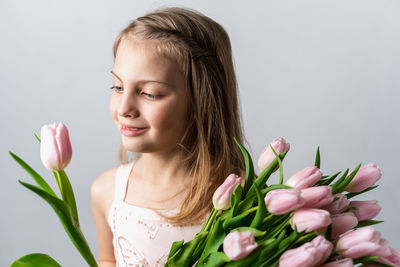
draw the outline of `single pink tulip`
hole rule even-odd
[[[347,209],[350,203],[346,196],[340,193],[336,193],[338,194],[333,195],[334,199],[331,203],[325,206],[323,206],[320,208],[326,210],[332,214],[337,214],[342,212]]]
[[[378,201],[376,200],[371,200],[367,201],[351,201],[349,207],[353,207],[357,209],[350,209],[350,212],[354,213],[354,214],[357,218],[359,221],[368,220],[375,218],[378,215],[382,208],[378,205]]]
[[[358,192],[362,191],[367,188],[374,185],[381,177],[382,175],[380,170],[375,164],[371,163],[361,167],[360,168],[355,176],[351,182],[346,186],[345,190],[349,192]]]
[[[312,231],[326,227],[331,224],[332,220],[331,221],[330,214],[326,210],[318,209],[305,208],[301,208],[293,212],[292,219],[291,217],[290,223],[293,229],[297,228],[297,231],[302,232],[300,231],[306,230],[307,233],[312,232]]]
[[[303,207],[312,208],[318,208],[322,206],[325,206],[331,203],[333,200],[332,190],[330,186],[315,186],[317,187],[313,187],[302,189],[301,190],[301,196],[305,201],[305,203]]]
[[[288,151],[290,148],[290,144],[286,143],[285,139],[281,137],[273,140],[264,150],[260,156],[258,160],[258,166],[260,170],[261,171],[265,169],[276,157],[272,150],[271,151],[270,145],[274,148],[275,152],[279,155],[285,151]],[[275,170],[278,169],[277,167]]]
[[[277,189],[271,191],[267,193],[264,199],[268,211],[273,214],[278,215],[284,214],[289,212],[304,205],[305,201],[300,194],[300,190],[296,189]]]
[[[223,250],[227,257],[233,260],[238,260],[242,259],[246,257],[258,246],[256,242],[253,234],[249,231],[239,232],[240,231],[235,231],[228,234],[225,238],[223,242]]]
[[[225,210],[229,208],[230,206],[230,199],[233,192],[236,186],[236,185],[241,183],[241,178],[234,174],[230,174],[225,180],[217,189],[214,193],[212,201],[216,210]]]
[[[379,262],[395,267],[400,267],[400,256],[399,252],[395,249],[394,248],[390,248],[390,255],[378,258],[376,261]],[[367,267],[380,267],[377,265],[365,263],[364,262],[364,266]]]
[[[288,250],[281,255],[279,262],[279,267],[309,267],[318,266],[326,260],[329,256],[332,250],[333,245],[322,236],[318,236],[310,242],[304,244],[297,248]]]
[[[374,228],[370,226],[366,226],[357,229],[353,231],[347,232],[340,237],[336,244],[336,252],[344,257],[356,258],[368,256],[389,256],[391,253],[388,243],[381,239],[380,233],[374,230]]]
[[[46,168],[56,171],[60,171],[65,169],[71,161],[72,153],[72,149],[69,137],[68,129],[64,124],[60,122],[59,124],[54,123],[50,125],[44,125],[41,129],[41,135],[40,154],[42,162]]]
[[[344,212],[346,213],[335,214],[331,216],[332,222],[332,227],[331,236],[334,240],[335,239],[340,235],[352,229],[357,226],[358,222],[357,218],[356,217],[353,213],[349,212]]]
[[[285,184],[292,187],[299,189],[302,189],[310,187],[314,185],[317,181],[321,179],[322,175],[322,172],[315,166],[309,166],[299,171],[289,178]]]
[[[353,260],[350,258],[345,258],[343,259],[327,263],[321,266],[322,267],[353,267]]]
[[[316,266],[317,264],[318,266],[325,262],[327,260],[331,253],[333,248],[333,244],[320,235],[316,236],[311,242],[317,250],[317,253],[320,257],[319,261],[316,262]]]

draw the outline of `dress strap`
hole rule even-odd
[[[115,181],[115,192],[114,196],[115,200],[120,201],[122,202],[124,199],[127,187],[127,185],[128,179],[132,169],[133,165],[134,162],[130,162],[132,163],[124,164],[119,166],[116,172]]]

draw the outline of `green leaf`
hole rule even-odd
[[[40,136],[35,133],[34,134],[34,135],[39,142],[40,143],[41,143],[41,139]]]
[[[250,223],[250,227],[254,228],[258,228],[262,223],[265,216],[267,212],[265,202],[261,192],[260,193],[260,189],[256,186],[253,188],[255,188],[258,202],[258,206],[256,214],[251,224]]]
[[[240,201],[242,194],[242,188],[240,183],[236,185],[234,190],[231,196],[230,202],[231,202],[230,214],[229,214],[228,218],[232,218],[232,217],[236,216],[238,205]]]
[[[315,164],[314,164],[319,170],[320,168],[320,152],[319,147],[318,145],[315,159]]]
[[[24,256],[13,262],[10,266],[11,267],[33,267],[37,266],[44,267],[62,267],[59,263],[49,256],[45,254],[37,253],[33,253]]]
[[[315,186],[326,186],[331,184],[331,182],[342,172],[337,172],[337,173],[331,176],[330,178],[326,179],[322,179],[317,182]]]
[[[354,178],[358,171],[361,166],[361,162],[351,173],[351,174],[342,181],[337,187],[333,188],[332,193],[333,194],[340,193],[344,191],[347,186],[352,180]]]
[[[182,241],[177,241],[173,242],[173,243],[170,250],[168,258],[172,257],[178,250],[179,249],[181,248],[184,243],[183,239]]]
[[[26,183],[19,181],[21,184],[35,193],[45,200],[53,209],[56,213],[60,220],[66,232],[75,246],[86,261],[90,266],[98,266],[95,259],[83,234],[73,218],[72,213],[70,208],[64,201],[57,198],[36,186]]]
[[[269,239],[265,241],[261,244],[259,244],[264,246],[260,254],[258,264],[255,265],[261,267],[266,267],[270,266],[267,261],[269,259],[275,254],[278,249],[279,245],[285,236],[286,232],[284,229],[280,234],[277,239]]]
[[[264,266],[275,266],[279,260],[280,256],[287,250],[291,248],[291,247],[296,241],[300,236],[300,233],[296,232],[298,231],[293,231],[289,236],[281,241],[278,246],[279,247],[278,251],[265,262],[266,265]]]
[[[209,254],[207,258],[206,258],[201,266],[206,267],[215,267],[224,266],[224,264],[231,261],[226,255],[224,252],[214,252],[210,254]]]
[[[263,170],[255,181],[255,184],[260,188],[265,185],[267,181],[275,169],[278,164],[278,159],[276,158]],[[246,198],[248,194],[255,194],[254,187],[256,185],[252,185],[254,186],[251,186],[246,196]],[[288,152],[289,151],[287,151],[284,152],[279,155],[279,157],[282,161]]]
[[[212,208],[212,209],[205,222],[202,227],[201,231],[203,231],[205,229],[209,222],[214,216],[215,212],[215,208]]]
[[[278,161],[280,173],[280,177],[279,184],[283,184],[283,173],[282,160],[281,160],[276,152],[272,146],[271,144],[270,147],[273,152],[275,156]]]
[[[339,186],[341,182],[343,182],[347,175],[349,171],[349,169],[346,169],[346,170],[340,178],[332,185],[331,184],[332,190],[333,192],[334,188],[338,187]]]
[[[70,182],[68,177],[65,172],[65,171],[61,170],[63,171],[57,171],[53,172],[56,177],[56,179],[58,175],[62,186],[62,193],[61,191],[64,200],[70,207],[72,211],[73,216],[79,226],[79,220],[77,207],[74,195],[73,189]]]
[[[360,192],[348,193],[344,195],[348,198],[346,199],[350,199],[358,195],[372,190],[378,187],[378,185],[374,185],[374,186],[369,187],[366,189]]]
[[[197,233],[193,240],[190,241],[184,244],[172,257],[168,258],[168,260],[166,266],[177,266],[186,267],[193,266],[191,265],[195,262],[192,262],[192,257],[191,257],[198,244],[208,235],[208,232],[201,232]]]
[[[199,260],[199,265],[201,265],[208,256],[210,254],[214,252],[217,252],[219,248],[222,244],[224,240],[225,236],[225,234],[224,230],[222,226],[222,223],[220,218],[218,218],[213,228],[208,236],[206,240],[206,243],[202,254]]]
[[[253,212],[249,214],[241,214],[229,219],[225,220],[223,223],[223,228],[226,230],[224,231],[229,231],[240,226],[249,226],[254,216]]]
[[[359,221],[356,227],[356,228],[360,228],[361,227],[373,225],[378,224],[383,222],[385,221],[371,220],[362,220],[364,221]]]
[[[250,187],[253,183],[255,175],[254,174],[254,168],[253,164],[252,159],[249,153],[243,145],[235,138],[234,139],[234,140],[239,147],[243,155],[245,162],[246,175],[245,180],[245,184],[243,192],[243,197],[245,197]]]
[[[58,197],[57,196],[51,188],[43,178],[32,168],[24,161],[19,157],[12,152],[10,151],[8,151],[12,158],[29,174],[41,188],[54,197]]]
[[[239,228],[232,229],[231,232],[236,231],[243,232],[248,231],[252,232],[252,234],[256,237],[261,237],[265,235],[266,233],[265,231],[261,231],[255,228],[249,227],[237,227]]]

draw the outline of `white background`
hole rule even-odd
[[[375,162],[382,170],[383,175],[378,188],[360,199],[377,199],[384,209],[377,218],[386,222],[376,226],[395,248],[400,249],[399,210],[399,158],[400,110],[399,106],[400,36],[400,1],[374,0],[239,1],[118,1],[0,0],[0,118],[1,126],[0,161],[2,170],[0,193],[0,266],[8,266],[14,260],[28,253],[40,252],[49,254],[64,266],[87,266],[68,238],[52,209],[41,199],[20,185],[18,179],[32,183],[32,179],[14,162],[6,151],[11,150],[29,163],[56,188],[55,180],[41,164],[38,144],[33,135],[44,124],[62,121],[69,127],[73,148],[73,159],[67,170],[75,191],[83,231],[97,257],[97,243],[94,223],[91,213],[89,192],[92,181],[102,172],[118,164],[117,155],[120,136],[108,113],[108,103],[111,92],[112,45],[115,37],[130,21],[160,6],[175,5],[194,8],[219,22],[230,34],[239,85],[245,132],[255,161],[262,150],[274,137],[283,136],[291,145],[291,150],[285,160],[284,171],[286,178],[298,170],[313,164],[316,147],[321,146],[322,170],[326,175],[355,166],[359,163]]]

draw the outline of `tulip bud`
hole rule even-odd
[[[295,267],[314,266],[318,266],[326,260],[329,256],[332,250],[333,245],[322,236],[318,236],[310,242],[304,244],[297,248],[288,250],[284,252],[280,258],[279,263],[279,267]]]
[[[324,237],[320,235],[316,237],[310,242],[313,244],[317,251],[317,253],[320,257],[321,258],[317,261],[316,262],[317,267],[327,260],[331,253],[333,248],[333,244],[324,238]]]
[[[325,206],[324,206],[320,208],[326,210],[332,214],[337,214],[342,212],[347,209],[350,203],[346,196],[340,193],[336,193],[338,194],[333,195],[334,199],[331,203]]]
[[[265,169],[276,157],[272,150],[271,151],[270,145],[274,148],[275,152],[279,155],[285,151],[288,151],[290,148],[290,144],[286,143],[285,139],[280,137],[273,140],[271,144],[267,146],[260,156],[258,160],[258,166],[261,171]]]
[[[295,209],[303,206],[305,202],[303,198],[302,198],[300,194],[300,190],[296,189],[277,189],[271,191],[267,193],[264,200],[268,211],[273,214],[278,215],[284,214],[289,212]]]
[[[390,248],[390,255],[382,257],[380,257],[376,260],[375,261],[391,266],[398,267],[400,267],[400,256],[399,252],[395,249],[394,248]],[[362,264],[366,267],[380,267],[377,265],[368,263],[364,263]]]
[[[346,186],[345,190],[349,192],[360,192],[369,187],[375,185],[376,181],[380,179],[382,175],[380,170],[375,164],[371,163],[361,167],[360,168],[355,176],[350,183]]]
[[[301,190],[301,196],[305,201],[305,203],[303,207],[308,208],[318,208],[329,204],[333,201],[333,197],[331,187],[329,186],[315,186],[317,187],[313,187],[302,189]]]
[[[353,267],[353,260],[350,258],[345,258],[343,259],[331,262],[328,263],[321,266],[322,267]]]
[[[253,234],[249,231],[239,232],[240,231],[235,231],[229,233],[225,238],[223,242],[223,250],[227,257],[233,260],[238,260],[242,259],[246,257],[258,246],[256,242]]]
[[[50,125],[44,125],[41,129],[41,135],[40,154],[42,162],[45,167],[51,170],[58,171],[64,170],[70,162],[72,155],[72,149],[67,128],[64,124],[60,122],[59,124],[54,123]]]
[[[334,240],[335,239],[340,235],[352,229],[357,226],[358,222],[357,218],[355,217],[353,213],[349,212],[345,212],[345,213],[336,214],[331,216],[332,222],[332,227],[331,236]]]
[[[368,220],[375,218],[379,213],[381,211],[381,207],[377,204],[379,202],[376,200],[371,200],[367,201],[351,201],[349,207],[351,208],[350,211],[351,212],[356,216],[359,221]],[[357,209],[353,209],[350,207],[353,207]]]
[[[322,175],[322,172],[315,166],[309,166],[299,171],[289,178],[285,184],[292,187],[299,189],[302,189],[310,187],[314,185],[317,181],[321,179]]]
[[[340,237],[336,244],[336,252],[344,257],[357,258],[368,256],[389,256],[391,252],[389,247],[387,243],[382,240],[379,232],[375,231],[373,227],[369,226],[365,226],[357,229],[353,231],[347,232]]]
[[[234,174],[230,174],[225,180],[217,189],[214,193],[212,201],[216,210],[225,210],[229,208],[230,206],[230,199],[233,192],[236,186],[236,185],[241,183],[241,178]]]
[[[297,231],[302,232],[300,231],[306,230],[307,233],[311,232],[315,230],[323,228],[331,224],[331,220],[329,212],[328,213],[326,210],[318,209],[302,208],[293,212],[292,219],[291,217],[290,223],[293,229],[297,228]]]

